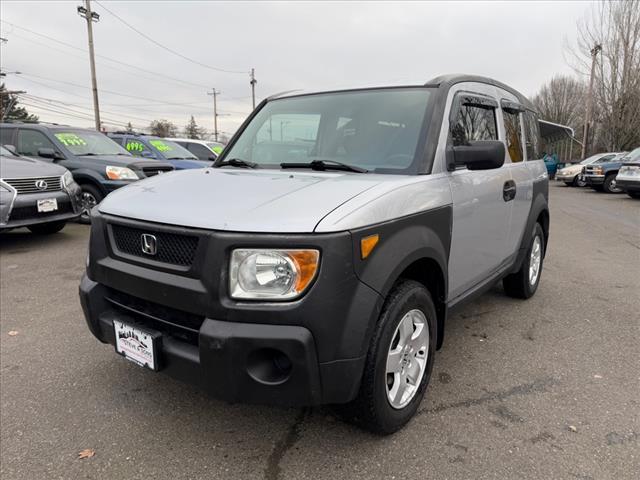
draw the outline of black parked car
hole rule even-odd
[[[0,147],[0,231],[22,227],[26,227],[34,233],[43,234],[55,233],[63,229],[67,222],[81,215],[80,188],[75,182],[70,172],[63,167],[16,155],[7,149]]]
[[[84,223],[88,223],[91,208],[99,203],[108,193],[133,181],[173,170],[173,166],[168,163],[144,158],[135,158],[119,145],[100,132],[52,124],[22,124],[5,123],[0,125],[0,145],[12,145],[20,155],[34,157],[64,166],[71,171],[75,180],[82,188],[82,213],[80,220]]]

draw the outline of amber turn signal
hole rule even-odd
[[[377,234],[376,234],[361,238],[361,259],[365,259],[368,257],[379,241],[379,235]]]

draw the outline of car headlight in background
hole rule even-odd
[[[70,171],[66,171],[62,177],[62,184],[65,189],[70,187],[74,182],[74,179]]]
[[[592,171],[593,174],[597,175],[601,175],[603,174],[603,170],[602,167],[594,167]]]
[[[232,298],[241,299],[256,299],[287,300],[297,298],[309,287],[316,275],[319,263],[320,251],[312,249],[237,249],[232,252],[230,264],[230,293]]]
[[[134,171],[126,167],[110,166],[106,166],[106,174],[109,179],[114,180],[138,180],[139,178]]]
[[[640,176],[640,165],[637,166],[633,165],[628,165],[626,166],[622,166],[619,171],[619,175],[632,176]]]

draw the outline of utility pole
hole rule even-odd
[[[587,100],[586,115],[584,126],[582,148],[581,155],[582,159],[586,159],[588,152],[588,142],[590,131],[590,126],[593,104],[593,88],[597,55],[602,49],[601,44],[595,44],[591,51],[592,62]]]
[[[92,84],[93,98],[95,122],[95,127],[97,131],[101,131],[101,123],[100,118],[98,96],[94,50],[92,23],[99,21],[99,14],[92,12],[90,0],[84,0],[84,6],[78,6],[77,9],[78,14],[86,20],[87,24],[88,38]]]
[[[255,86],[257,82],[255,78],[255,70],[256,69],[252,68],[250,74],[250,82],[252,94],[252,106],[255,111]]]
[[[207,92],[207,94],[213,96],[214,116],[214,139],[217,143],[218,139],[218,134],[217,119],[218,115],[217,110],[217,97],[221,92],[216,90],[214,87],[211,92]]]

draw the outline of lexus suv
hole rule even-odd
[[[217,397],[231,401],[297,405],[333,404],[343,417],[373,431],[388,434],[401,428],[416,412],[430,380],[436,350],[442,346],[449,312],[501,280],[507,295],[524,299],[533,296],[539,286],[549,233],[548,176],[542,158],[538,119],[532,104],[514,89],[488,78],[461,75],[438,77],[422,85],[282,95],[265,99],[239,129],[212,168],[192,170],[173,176],[157,176],[112,194],[94,210],[87,267],[80,285],[80,297],[88,328],[99,341],[114,345],[116,352],[137,365],[195,383]]]
[[[19,154],[54,163],[69,169],[82,191],[82,213],[79,220],[84,223],[90,223],[90,211],[96,205],[110,192],[138,180],[173,170],[172,165],[153,160],[134,158],[125,150],[102,133],[92,130],[52,124],[6,123],[0,125],[0,143],[15,148]]]
[[[63,167],[20,156],[0,146],[0,231],[7,231],[14,228],[26,227],[35,234],[51,234],[62,230],[68,221],[77,218],[80,214],[80,188],[75,182],[71,173]]]

